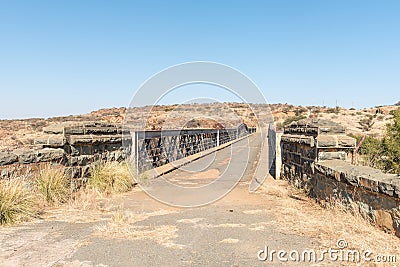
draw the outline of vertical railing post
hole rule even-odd
[[[218,128],[217,133],[217,144],[216,142],[217,146],[217,148],[220,144],[220,131]]]
[[[138,138],[138,134],[135,130],[134,135],[134,141],[135,139],[134,143],[135,147],[134,146],[135,152],[135,156],[136,170],[138,175],[139,173],[139,147]]]
[[[131,157],[134,161],[135,170],[136,174],[139,174],[138,163],[139,160],[138,149],[137,132],[135,131],[131,131],[131,137],[132,143],[131,152],[133,155]]]

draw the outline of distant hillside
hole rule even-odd
[[[251,110],[248,105],[239,103],[211,103],[209,104],[195,104],[139,107],[130,109],[128,121],[135,126],[140,121],[146,122],[145,128],[149,130],[174,129],[179,127],[190,128],[225,128],[234,127],[242,122],[252,127],[256,127],[258,121],[268,121],[272,120],[269,115],[271,110],[277,128],[281,129],[293,121],[308,117],[316,117],[335,121],[347,127],[349,133],[382,136],[386,124],[391,122],[392,116],[390,112],[399,106],[385,106],[378,108],[372,108],[360,110],[339,108],[332,108],[316,106],[307,107],[284,104],[273,104],[269,105],[259,104],[251,105]],[[0,151],[22,147],[32,147],[34,138],[39,137],[44,126],[69,121],[99,121],[115,123],[122,123],[125,118],[126,108],[110,108],[98,110],[87,114],[73,116],[57,117],[46,119],[37,118],[20,120],[0,120]]]

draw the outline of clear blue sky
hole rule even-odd
[[[126,106],[141,83],[157,72],[172,65],[190,61],[214,61],[229,65],[245,73],[259,86],[270,103],[280,102],[307,105],[323,105],[334,106],[337,100],[339,105],[347,107],[366,107],[384,104],[392,104],[400,100],[400,1],[302,0],[284,1],[107,1],[0,1],[0,79],[1,97],[0,118],[44,117],[84,113],[101,108]]]

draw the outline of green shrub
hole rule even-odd
[[[400,174],[400,109],[396,109],[398,110],[393,111],[393,123],[386,126],[386,132],[382,140],[371,136],[367,136],[364,141],[360,147],[359,152],[362,156],[365,161],[366,165],[384,170],[386,172]],[[374,116],[369,116],[367,120],[371,121]],[[357,137],[358,141],[360,140],[360,137]]]
[[[384,171],[400,174],[400,109],[398,109],[393,112],[393,123],[387,125],[386,133],[382,141],[382,148],[384,152],[384,156],[382,159],[382,163]]]
[[[359,149],[359,153],[361,154],[363,158],[364,164],[365,165],[376,168],[382,168],[381,164],[382,150],[382,141],[379,139],[372,136],[366,136],[362,144]],[[359,136],[357,137],[357,144],[360,140]]]

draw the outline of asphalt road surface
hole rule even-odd
[[[257,253],[267,245],[271,248],[291,250],[313,247],[319,241],[293,233],[282,231],[274,222],[274,214],[269,211],[270,204],[258,193],[249,193],[248,189],[251,177],[254,172],[260,147],[260,140],[256,134],[235,144],[235,149],[227,148],[188,164],[181,169],[169,173],[157,181],[150,181],[147,185],[148,193],[152,194],[161,188],[167,187],[166,182],[193,188],[206,185],[214,181],[223,173],[230,173],[222,184],[236,180],[237,184],[226,196],[209,204],[199,207],[179,208],[156,201],[144,191],[138,189],[110,200],[104,200],[98,209],[83,206],[77,208],[73,206],[63,207],[46,212],[42,219],[12,227],[1,228],[0,239],[0,266],[268,266],[287,266],[287,263],[268,263],[259,261]],[[251,162],[243,171],[243,164],[236,163],[228,167],[229,162],[234,162],[233,158]],[[170,199],[192,202],[189,195],[183,198],[172,195]],[[166,189],[163,196],[167,196],[170,191]],[[221,192],[221,185],[214,190]],[[243,178],[238,174],[244,172]]]

